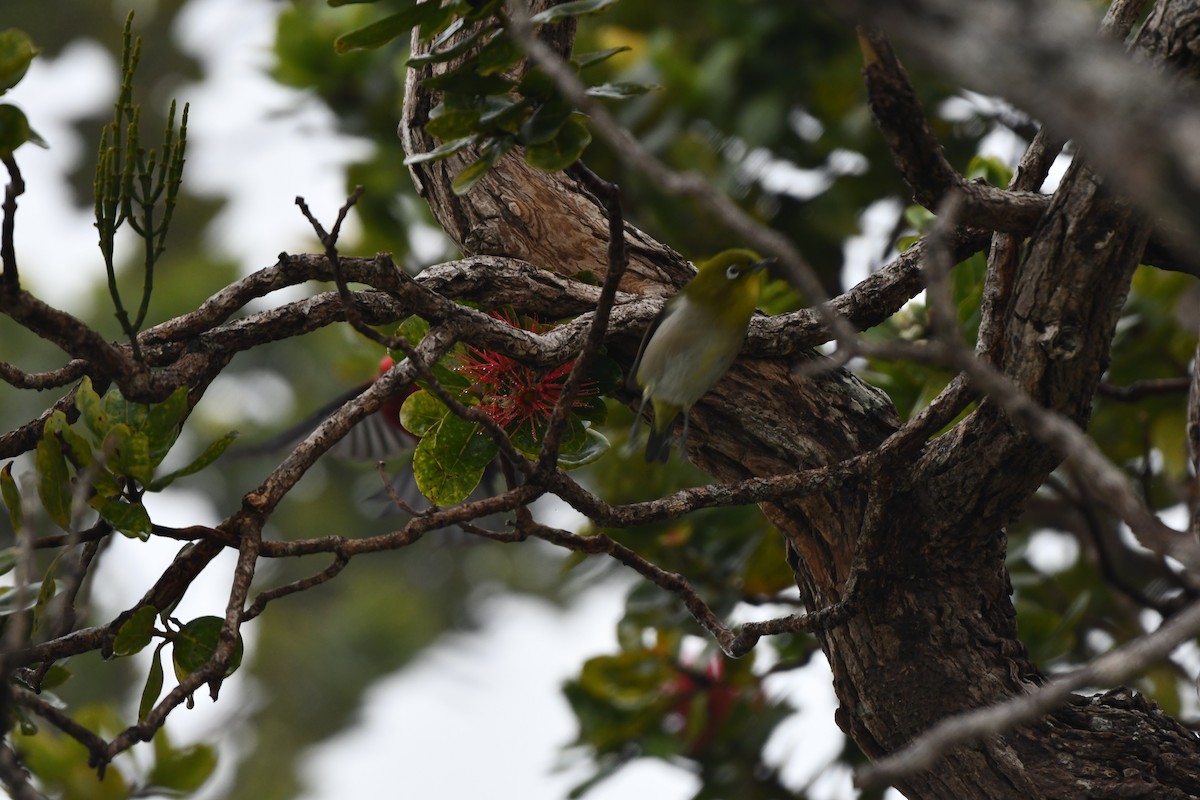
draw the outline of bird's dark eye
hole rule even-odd
[[[740,275],[740,268],[736,265],[730,265],[726,270],[726,275],[727,279],[732,280],[737,279]]]

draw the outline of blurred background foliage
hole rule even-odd
[[[594,68],[602,80],[654,83],[658,90],[611,107],[622,123],[673,168],[699,171],[754,215],[794,239],[833,293],[877,267],[928,223],[928,215],[913,208],[867,111],[854,32],[818,4],[740,0],[627,1],[581,23],[576,50],[631,49]],[[254,702],[243,712],[255,733],[242,751],[227,797],[285,800],[302,792],[298,766],[305,750],[351,725],[370,682],[401,669],[445,633],[477,626],[481,608],[501,592],[529,593],[561,605],[617,567],[531,543],[516,546],[432,535],[402,551],[358,558],[338,580],[278,602],[256,621],[244,671],[256,677]],[[739,662],[724,660],[674,599],[652,586],[632,590],[614,653],[597,653],[564,689],[581,725],[575,747],[594,758],[596,781],[641,755],[677,762],[704,779],[698,798],[807,796],[763,764],[762,745],[791,708],[762,690],[763,675],[805,664],[819,650],[812,636],[780,636]],[[397,138],[407,53],[404,43],[336,56],[333,40],[382,16],[388,3],[329,7],[315,0],[279,3],[271,77],[326,103],[342,131],[372,145],[346,173],[345,185],[367,187],[356,209],[362,233],[342,250],[362,255],[386,250],[411,271],[455,255],[414,192]],[[1118,524],[1097,511],[1068,474],[1056,474],[1009,534],[1013,582],[1023,640],[1047,670],[1066,668],[1137,634],[1173,609],[1180,592],[1164,571],[1131,552]],[[201,404],[184,434],[185,449],[238,427],[248,442],[265,438],[349,387],[371,378],[382,353],[342,327],[241,354]],[[777,614],[794,610],[795,593],[779,536],[753,508],[707,510],[670,523],[609,533],[666,569],[685,574],[724,618],[768,601]],[[1106,453],[1138,480],[1155,509],[1179,508],[1186,481],[1182,391],[1127,400],[1103,394],[1097,401],[1091,431]],[[1193,277],[1141,268],[1122,321],[1108,380],[1117,385],[1184,375],[1195,346],[1197,295]],[[1002,185],[1030,121],[994,102],[966,94],[909,64],[916,86],[954,167]],[[328,534],[367,535],[392,529],[396,518],[382,516],[374,467],[326,459],[299,485],[272,520],[268,535],[285,539]],[[225,201],[191,193],[185,169],[183,193],[151,306],[150,325],[184,312],[237,277],[269,263],[234,263],[206,247],[207,230]],[[628,219],[694,259],[740,243],[691,202],[666,196],[595,141],[584,156],[591,169],[621,184]],[[168,98],[204,76],[202,65],[179,48],[176,27],[187,3],[139,0],[135,29],[145,40],[137,88],[146,131],[160,130]],[[83,38],[118,53],[125,4],[82,0],[5,0],[0,26],[25,29],[50,60]],[[685,463],[651,468],[620,453],[631,414],[614,405],[605,431],[616,446],[584,475],[609,502],[643,500],[707,479]],[[130,664],[87,657],[70,665],[76,677],[56,691],[99,721],[135,709],[143,678]],[[921,408],[951,376],[933,367],[872,361],[857,368],[889,393],[905,418]],[[264,457],[223,463],[186,481],[210,502],[215,522],[278,461]],[[22,737],[21,746],[68,797],[100,797],[55,736]],[[1169,663],[1139,683],[1167,710],[1196,720],[1195,692],[1184,667]],[[51,347],[0,318],[0,357],[31,371],[58,367],[63,358]],[[979,255],[955,270],[955,293],[965,334],[973,337],[985,262]],[[78,272],[97,284],[86,307],[69,309],[117,338],[98,259]],[[869,335],[919,341],[929,321],[919,300]],[[40,413],[46,397],[8,389],[1,404],[5,431]],[[307,559],[269,565],[260,579],[272,586],[321,569]],[[91,206],[92,153],[84,153],[71,175],[77,205]],[[108,110],[77,122],[85,142],[96,142]],[[104,789],[124,797],[145,777],[127,765],[130,774]],[[769,304],[776,313],[799,304],[795,295],[776,287]],[[848,743],[843,763],[862,759]],[[342,197],[309,198],[334,208]]]

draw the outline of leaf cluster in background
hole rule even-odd
[[[75,394],[82,432],[69,424],[63,411],[55,411],[47,421],[36,451],[37,491],[43,507],[51,520],[62,529],[70,531],[79,506],[90,505],[111,528],[130,536],[148,538],[152,523],[140,499],[144,491],[160,492],[179,478],[196,473],[214,461],[236,438],[231,433],[212,443],[188,465],[164,474],[157,474],[159,466],[177,440],[189,408],[186,388],[177,389],[164,403],[149,405],[128,402],[113,390],[102,399],[93,389],[90,378],[84,377]],[[22,527],[20,494],[9,465],[3,471],[4,497],[15,531]]]
[[[425,80],[423,85],[440,93],[443,100],[431,110],[425,131],[443,143],[426,153],[409,156],[405,164],[443,159],[471,147],[479,157],[456,176],[451,187],[458,193],[466,192],[504,155],[519,145],[528,164],[544,171],[560,171],[578,159],[591,140],[584,116],[576,111],[559,95],[550,77],[537,67],[518,77],[510,74],[524,55],[506,31],[508,24],[501,0],[473,3],[461,2],[412,4],[400,11],[341,37],[335,42],[338,52],[380,47],[415,29],[429,51],[408,59],[408,65],[447,64],[447,69]],[[569,18],[599,13],[616,0],[578,0],[551,8],[532,17],[533,24],[557,24]],[[609,83],[590,87],[589,94],[606,99],[620,99],[645,93],[650,86],[629,83]],[[570,63],[576,71],[601,63],[628,48],[617,47],[575,56]]]

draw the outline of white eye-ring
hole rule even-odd
[[[739,277],[741,272],[737,265],[731,265],[727,267],[726,272],[725,272],[727,279],[731,280],[735,280]]]

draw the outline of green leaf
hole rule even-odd
[[[12,475],[12,462],[10,461],[0,471],[0,495],[8,511],[11,526],[14,532],[20,531],[23,524],[23,513],[20,492],[15,480]],[[12,568],[10,563],[7,569],[0,569],[0,575]],[[10,552],[11,548],[0,552],[5,553]]]
[[[43,622],[46,610],[57,593],[57,583],[53,575],[61,557],[61,552],[53,561],[47,571],[41,585],[34,607],[32,629],[32,633],[35,637],[43,628]]]
[[[582,446],[569,451],[565,448],[559,451],[558,464],[561,468],[568,470],[577,468],[592,463],[600,458],[612,447],[604,435],[592,428],[585,428],[585,440]]]
[[[24,143],[31,142],[44,148],[48,146],[44,139],[32,129],[24,112],[15,106],[8,104],[0,104],[0,155],[9,156]]]
[[[38,476],[38,494],[51,520],[62,529],[69,530],[70,524],[72,490],[67,465],[59,439],[52,434],[40,439],[37,445],[35,463]]]
[[[506,34],[502,32],[496,36],[483,47],[480,52],[479,73],[485,75],[498,74],[512,67],[520,61],[524,55],[522,49]]]
[[[604,399],[597,395],[591,395],[576,398],[572,413],[579,418],[595,425],[603,424],[607,417],[608,406]]]
[[[149,406],[144,404],[129,402],[115,390],[110,390],[103,399],[105,408],[113,424],[126,424],[131,430],[138,431],[143,430],[147,423],[149,416]]]
[[[552,97],[536,109],[526,122],[520,127],[520,141],[527,146],[549,142],[557,136],[565,123],[572,117],[573,110],[569,103],[557,95]]]
[[[163,402],[149,407],[145,426],[143,430],[148,438],[150,462],[155,467],[162,461],[178,438],[184,418],[188,412],[188,391],[186,387],[181,387],[176,390]]]
[[[512,80],[499,74],[479,74],[480,62],[478,54],[466,60],[461,64],[446,72],[426,79],[421,84],[428,89],[457,95],[478,96],[505,94],[517,84]]]
[[[94,390],[90,377],[84,376],[76,390],[75,401],[76,407],[80,412],[86,426],[93,436],[96,442],[102,441],[106,434],[110,425],[108,413],[98,394]]]
[[[122,500],[96,495],[88,503],[99,512],[101,517],[116,530],[127,536],[144,540],[148,539],[153,527],[147,511],[141,503],[133,504]]]
[[[194,474],[202,470],[222,455],[225,451],[238,437],[238,432],[231,432],[213,442],[193,461],[181,468],[151,481],[146,487],[148,491],[161,491],[179,478]]]
[[[42,679],[40,686],[41,690],[50,690],[58,687],[66,683],[72,676],[71,671],[60,664],[53,664],[46,672]]]
[[[216,652],[224,619],[214,616],[203,616],[188,622],[173,638],[173,663],[176,676],[181,682],[190,674],[206,665]],[[243,654],[243,645],[240,636],[225,675],[230,676],[240,665]]]
[[[591,135],[581,114],[573,114],[564,124],[554,140],[526,148],[525,159],[530,166],[549,172],[562,170],[579,159],[591,140]]]
[[[530,20],[535,24],[558,23],[569,18],[597,14],[603,12],[610,6],[615,4],[618,0],[575,0],[554,6],[535,15]]]
[[[34,582],[25,586],[22,592],[18,592],[15,587],[9,586],[0,587],[0,617],[7,616],[33,608],[37,602],[41,587],[41,582]]]
[[[336,53],[343,54],[355,49],[373,49],[378,48],[407,33],[426,18],[429,10],[422,4],[416,4],[364,27],[350,32],[336,39],[334,45]]]
[[[426,133],[445,142],[461,141],[481,132],[480,120],[481,112],[477,106],[466,108],[449,108],[444,104],[440,104],[431,112],[429,121],[423,126]],[[419,155],[427,156],[435,151]],[[426,157],[421,160],[432,160]]]
[[[401,406],[400,415],[400,422],[403,427],[414,435],[423,438],[449,414],[449,409],[435,396],[424,390],[418,390],[409,396]]]
[[[450,506],[464,501],[478,485],[487,466],[496,456],[496,445],[477,423],[468,422],[448,414],[433,433],[422,438],[414,452],[413,468],[417,486],[425,496],[438,505]]]
[[[17,84],[24,76],[31,61],[39,52],[28,35],[19,29],[11,28],[0,32],[0,95]]]
[[[153,655],[151,665],[139,704],[138,715],[138,720],[142,722],[153,708],[162,689],[164,681],[164,669],[162,663],[162,651],[168,642],[164,641],[157,646]]]
[[[0,550],[0,575],[6,574],[12,571],[16,564],[19,553],[18,547],[10,547]]]
[[[167,736],[162,732],[154,737],[155,757],[155,764],[149,775],[150,786],[156,789],[167,790],[162,793],[187,795],[195,792],[211,777],[217,765],[217,755],[215,749],[209,745],[199,744],[183,748],[176,748],[171,745]]]
[[[528,99],[516,100],[509,96],[490,96],[484,99],[484,106],[485,110],[480,116],[478,121],[480,126],[485,130],[502,131],[509,133],[516,133],[523,122],[529,115],[531,103]]]
[[[154,622],[158,612],[153,605],[143,605],[136,609],[134,613],[123,623],[118,631],[113,644],[113,653],[117,656],[128,656],[139,652],[151,643],[154,627]]]
[[[451,187],[455,194],[461,195],[467,193],[486,173],[514,144],[511,138],[507,137],[501,140],[492,140],[482,149],[480,158],[470,165],[466,167],[452,180]]]
[[[149,484],[153,478],[153,465],[151,461],[149,439],[144,433],[132,429],[126,423],[119,423],[111,427],[103,443],[103,448],[107,458],[106,462],[117,474],[131,477],[144,486]]]
[[[496,33],[495,29],[484,25],[451,47],[441,50],[434,49],[429,52],[413,56],[407,61],[407,65],[415,67],[431,63],[443,63],[458,57],[470,50],[483,36]],[[485,73],[480,70],[480,74],[490,74]]]
[[[642,95],[659,89],[659,85],[629,82],[610,82],[586,88],[586,95],[603,99],[625,99]]]
[[[463,149],[476,143],[480,137],[476,135],[471,135],[443,143],[431,150],[424,153],[413,154],[405,158],[403,163],[406,165],[444,159]]]
[[[619,46],[599,51],[595,51],[576,55],[571,59],[577,69],[584,69],[607,60],[620,53],[633,50],[628,46]]]

